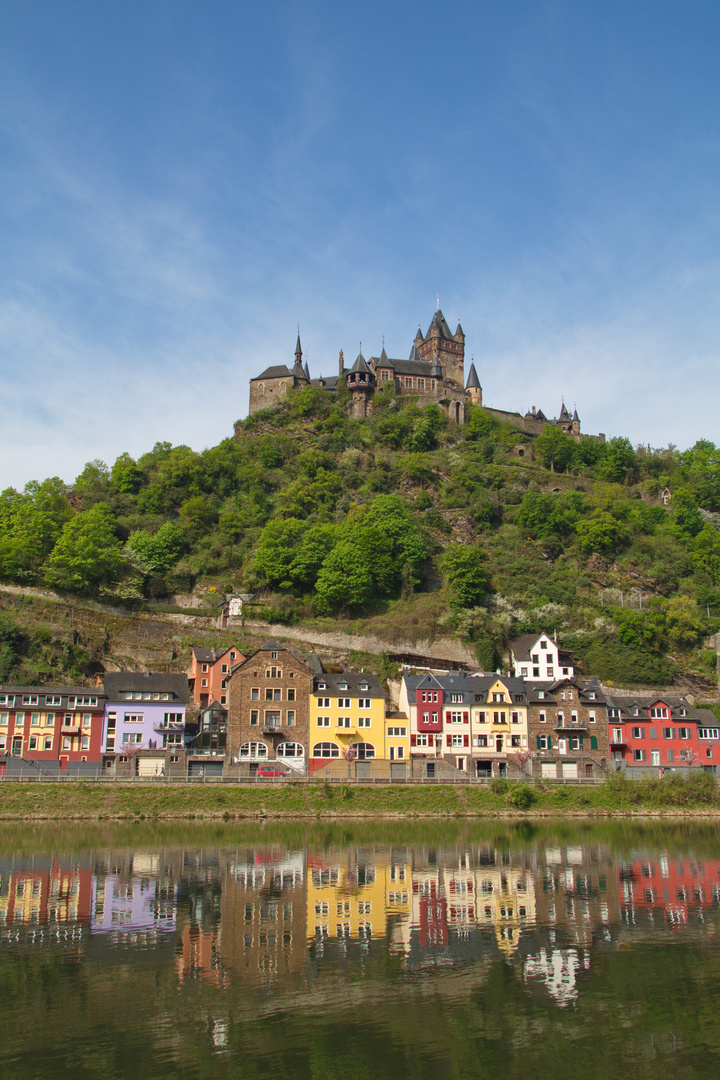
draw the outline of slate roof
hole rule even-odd
[[[463,701],[456,704],[487,703],[487,696],[491,689],[499,680],[507,689],[513,701],[525,699],[525,683],[523,679],[514,676],[508,677],[491,673],[480,675],[472,675],[460,672],[455,674],[439,675],[431,673],[416,675],[405,673],[403,677],[408,693],[412,694],[419,689],[433,689],[440,688],[447,694],[462,694]]]
[[[473,388],[480,388],[480,384],[475,367],[474,363],[471,364],[466,385],[466,389]]]
[[[366,695],[376,698],[384,698],[385,692],[382,683],[376,675],[361,673],[319,673],[313,681],[313,693],[321,695],[328,693],[336,696],[345,694],[351,697]],[[367,690],[363,691],[360,686],[368,686]],[[321,689],[319,684],[324,684],[326,689]],[[346,684],[347,690],[343,689]]]
[[[237,648],[234,646],[229,646],[222,650],[208,649],[192,646],[192,652],[197,662],[206,663],[214,663],[231,650]],[[241,654],[240,650],[236,650]]]
[[[680,695],[666,695],[661,694],[606,697],[608,707],[620,709],[622,720],[647,720],[651,719],[661,725],[663,718],[649,718],[648,709],[657,702],[667,705],[671,711],[671,721],[678,721],[690,719],[700,723],[707,723],[711,726],[717,726],[717,719],[711,710],[696,709],[689,704],[687,700]],[[636,707],[639,711],[639,716],[633,715]]]
[[[431,363],[422,359],[412,360],[391,359],[386,356],[385,359],[371,357],[371,365],[376,370],[380,368],[392,368],[396,375],[412,375],[422,377],[431,377]]]
[[[371,371],[361,352],[360,352],[351,370],[351,373],[362,373],[371,374]]]
[[[441,310],[438,308],[434,315],[427,333],[425,336],[426,340],[430,335],[432,330],[436,327],[440,332],[440,337],[446,340],[453,340],[453,336]]]
[[[293,376],[293,372],[285,365],[276,365],[267,368],[258,376],[254,377],[249,381],[258,381],[263,379],[286,378],[290,378]]]
[[[119,700],[118,694],[126,692],[168,692],[173,694],[174,701],[187,702],[188,698],[188,683],[186,675],[174,673],[114,672],[107,672],[104,677],[104,687],[106,696],[111,700]]]
[[[339,379],[339,375],[334,375],[332,376],[315,378],[310,381],[310,385],[320,387],[329,390],[335,390]]]

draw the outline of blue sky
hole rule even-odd
[[[384,339],[389,355],[407,356],[419,322],[426,331],[438,296],[449,323],[460,318],[489,404],[523,411],[533,404],[551,414],[576,403],[584,428],[659,446],[719,438],[720,18],[718,0],[584,0],[425,3],[223,2],[5,0],[0,9],[0,383],[3,411],[0,488],[55,474],[72,481],[87,460],[142,453],[160,439],[201,448],[217,443],[247,411],[248,379],[269,364],[292,360],[298,323],[312,375],[335,372],[338,352],[378,354]]]

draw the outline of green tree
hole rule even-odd
[[[343,609],[356,611],[368,604],[373,597],[374,587],[373,575],[364,550],[349,538],[339,542],[325,560],[318,576],[316,587],[316,600],[318,611],[327,614]]]
[[[124,563],[120,543],[115,534],[115,523],[111,510],[104,504],[100,503],[68,520],[46,564],[45,581],[51,587],[74,592],[90,592],[101,584],[111,584],[115,582]]]
[[[616,437],[606,443],[597,465],[597,473],[601,478],[610,482],[621,483],[630,482],[637,472],[637,462],[635,452],[629,440],[623,437]]]
[[[186,539],[181,530],[171,522],[165,522],[155,535],[141,529],[132,532],[125,546],[125,553],[139,570],[146,574],[162,574],[171,568],[186,548]]]
[[[587,555],[595,553],[603,555],[612,555],[620,548],[627,538],[627,530],[607,511],[598,513],[591,518],[580,521],[576,524],[575,529],[579,538],[581,551]]]
[[[125,494],[136,494],[144,479],[143,471],[129,453],[123,452],[116,460],[112,467],[110,475],[113,483],[117,490]]]
[[[535,451],[545,467],[550,468],[553,472],[566,470],[572,462],[575,451],[575,442],[560,428],[554,425],[547,424],[535,442]]]
[[[449,590],[451,605],[455,608],[468,608],[480,606],[483,602],[489,589],[489,576],[485,563],[485,554],[479,547],[470,547],[456,544],[448,547],[441,561],[441,567]]]

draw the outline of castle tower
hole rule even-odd
[[[438,361],[442,368],[444,379],[451,381],[461,390],[464,386],[464,360],[465,340],[461,325],[459,323],[456,332],[452,334],[442,311],[438,308],[434,315],[427,333],[421,340],[416,335],[415,343],[421,359],[432,362]]]
[[[471,400],[475,405],[482,406],[482,388],[479,381],[475,367],[474,362],[471,365],[468,376],[467,383],[465,388]]]
[[[295,354],[295,359],[296,365],[302,366],[302,350],[299,332],[298,333]]]
[[[376,382],[375,377],[360,351],[352,368],[346,374],[346,384],[350,393],[350,409],[351,415],[357,418],[364,418],[372,414],[372,402]]]

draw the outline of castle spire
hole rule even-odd
[[[298,332],[295,354],[296,363],[302,365],[302,350],[300,338],[299,327]]]

